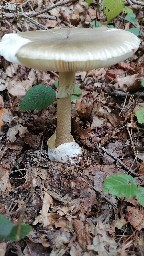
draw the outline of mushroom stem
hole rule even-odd
[[[57,120],[56,137],[55,146],[57,147],[62,144],[71,142],[73,141],[73,137],[71,135],[71,96],[73,92],[74,88],[75,73],[73,72],[66,72],[64,73],[60,73],[59,76],[59,84],[57,98]]]

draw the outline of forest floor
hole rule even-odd
[[[31,224],[33,228],[26,238],[20,241],[0,244],[1,255],[12,256],[90,256],[111,256],[144,255],[144,208],[138,204],[134,198],[127,200],[114,197],[103,192],[103,183],[106,177],[112,174],[121,173],[131,174],[139,185],[144,186],[144,124],[139,124],[135,115],[137,108],[144,105],[144,96],[142,84],[142,78],[144,74],[144,49],[142,43],[139,49],[132,58],[109,68],[102,68],[85,72],[77,72],[76,77],[76,83],[82,90],[82,94],[77,101],[72,103],[72,134],[83,150],[83,157],[79,164],[73,165],[53,162],[48,159],[47,150],[47,141],[53,133],[56,127],[56,103],[43,111],[20,111],[19,106],[21,99],[29,88],[37,84],[45,84],[53,87],[54,81],[58,80],[58,74],[54,72],[42,72],[9,63],[4,58],[0,58],[0,187],[1,191],[0,204],[0,212],[16,223],[21,215],[23,223]],[[97,26],[98,22],[106,26],[106,18],[103,12],[98,10],[101,2],[92,4],[88,7],[85,1],[23,0],[12,0],[0,2],[0,38],[6,33],[21,31],[69,27],[88,27]],[[123,13],[113,20],[113,24],[116,28],[127,29],[133,27],[132,23],[125,20],[125,14]],[[142,31],[143,9],[139,3],[133,6],[127,5],[133,10],[139,23],[140,29]],[[143,31],[140,36],[143,42]]]

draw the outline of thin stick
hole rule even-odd
[[[123,167],[125,171],[127,171],[129,173],[134,175],[135,176],[139,176],[133,171],[135,170],[133,170],[127,166],[118,158],[113,155],[103,147],[97,144],[95,145],[97,149],[98,147],[98,151],[100,149],[101,150],[113,159]]]
[[[55,4],[51,5],[53,6],[47,7],[47,8],[32,15],[32,17],[34,17],[38,15],[49,11],[59,6],[62,6],[66,4],[75,2],[78,0],[64,0],[66,1],[59,2]]]

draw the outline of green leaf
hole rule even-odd
[[[58,80],[54,81],[54,85],[57,90],[58,86],[58,81],[56,81]]]
[[[29,89],[24,97],[21,102],[20,107],[21,110],[36,110],[34,109],[40,110],[46,108],[54,102],[56,98],[56,93],[50,86],[42,85],[44,84],[39,84]]]
[[[0,215],[0,242],[4,240],[11,232],[13,227],[13,223],[3,215],[1,213]]]
[[[74,100],[79,98],[82,92],[82,90],[78,87],[80,86],[75,85],[73,94],[71,98],[71,100]]]
[[[14,225],[10,234],[7,238],[7,241],[15,241],[19,240],[24,239],[27,234],[32,230],[32,227],[30,225],[26,224],[21,224],[20,229],[19,231],[19,227],[18,224],[16,225]]]
[[[144,207],[144,187],[139,187],[137,193],[136,198],[137,200],[140,204],[141,205]]]
[[[126,14],[130,14],[133,13],[133,10],[130,8],[126,6],[123,8],[123,12]]]
[[[102,27],[102,25],[99,21],[93,20],[91,23],[91,24],[93,28]]]
[[[88,4],[89,5],[94,1],[92,0],[85,0]]]
[[[71,98],[72,102],[73,100],[77,100],[80,96],[82,92],[82,91],[79,87],[79,86],[75,84],[73,93]],[[55,87],[58,88],[58,81],[55,81],[54,84]]]
[[[115,18],[117,16],[123,11],[124,5],[124,1],[122,0],[104,0],[103,3],[104,8],[104,12],[107,18],[107,20],[108,22]]]
[[[130,28],[128,31],[136,35],[137,36],[141,35],[140,34],[140,29],[138,28],[132,27],[134,28]]]
[[[29,225],[25,224],[21,224],[20,226],[20,230],[19,231],[19,226],[18,224],[14,224],[7,218],[3,215],[0,214],[0,242],[5,241],[14,241],[22,239],[32,230],[32,227]]]
[[[125,20],[128,21],[134,25],[138,25],[139,24],[137,18],[136,20],[136,15],[133,13],[129,13],[131,14],[127,14],[125,17]]]
[[[136,110],[136,114],[135,114],[137,118],[138,122],[138,123],[143,124],[144,124],[144,107],[141,107],[137,112]]]
[[[144,79],[143,78],[141,83],[143,88],[144,86]]]
[[[118,174],[114,175],[113,175],[106,178],[104,182],[104,192],[105,192],[109,193],[118,197],[121,197],[130,198],[136,195],[138,189],[132,176],[125,174]]]

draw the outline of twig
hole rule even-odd
[[[144,3],[139,1],[131,0],[127,0],[128,4],[134,8],[137,9],[142,9],[144,5]]]
[[[42,14],[51,10],[59,6],[62,6],[66,4],[75,2],[78,0],[64,0],[66,1],[59,2],[55,4],[51,5],[53,6],[47,7],[47,8],[32,15],[31,17],[35,17],[40,14]]]
[[[35,25],[40,29],[45,30],[47,30],[47,28],[43,25],[37,21],[35,20],[30,17],[29,17],[24,13],[23,12],[23,17],[27,19],[29,21]]]
[[[135,170],[133,170],[127,166],[118,158],[112,154],[103,147],[97,144],[94,146],[99,150],[101,150],[109,156],[115,161],[120,164],[123,168],[123,169],[129,173],[134,175],[135,176],[139,176],[133,171]]]
[[[0,13],[0,18],[7,19],[8,17],[8,19],[16,17],[16,14],[11,12],[12,13],[8,13],[4,12],[6,13]],[[29,17],[33,17],[31,16],[37,12],[34,11],[31,11],[27,12],[24,13],[22,12],[17,12],[17,16],[20,17],[24,17],[24,14]],[[38,17],[36,18],[49,19],[53,20],[54,18],[54,20],[57,19],[53,16],[46,14],[41,14],[36,16]]]
[[[134,4],[144,6],[144,2],[139,1],[135,0],[129,0],[132,4]],[[128,1],[128,0],[127,0],[127,1]]]
[[[137,92],[133,93],[125,92],[117,90],[113,91],[115,92],[109,92],[109,94],[113,96],[113,95],[117,97],[121,96],[122,97],[132,97],[130,96],[135,97],[144,97],[144,92]]]
[[[137,159],[137,152],[132,138],[132,128],[130,131],[130,129],[127,124],[127,129],[131,143],[132,148],[135,156],[135,159]]]
[[[51,10],[59,6],[62,6],[66,4],[75,2],[78,0],[64,0],[66,1],[56,3],[56,4],[51,5],[51,6],[46,8],[41,11],[37,12],[32,11],[28,12],[23,12],[22,5],[23,4],[13,4],[7,3],[4,5],[0,5],[0,9],[3,10],[8,10],[15,13],[2,13],[0,14],[0,18],[13,18],[17,16],[18,17],[23,17],[25,18],[38,27],[38,28],[46,30],[45,26],[44,26],[38,22],[31,18],[37,17],[35,16],[40,17],[42,18],[42,14],[46,13]],[[18,11],[17,10],[18,6],[20,7],[21,11]],[[48,18],[48,16],[46,15],[43,16],[46,18]],[[15,15],[16,10],[17,12]],[[52,18],[51,15],[50,18]]]

